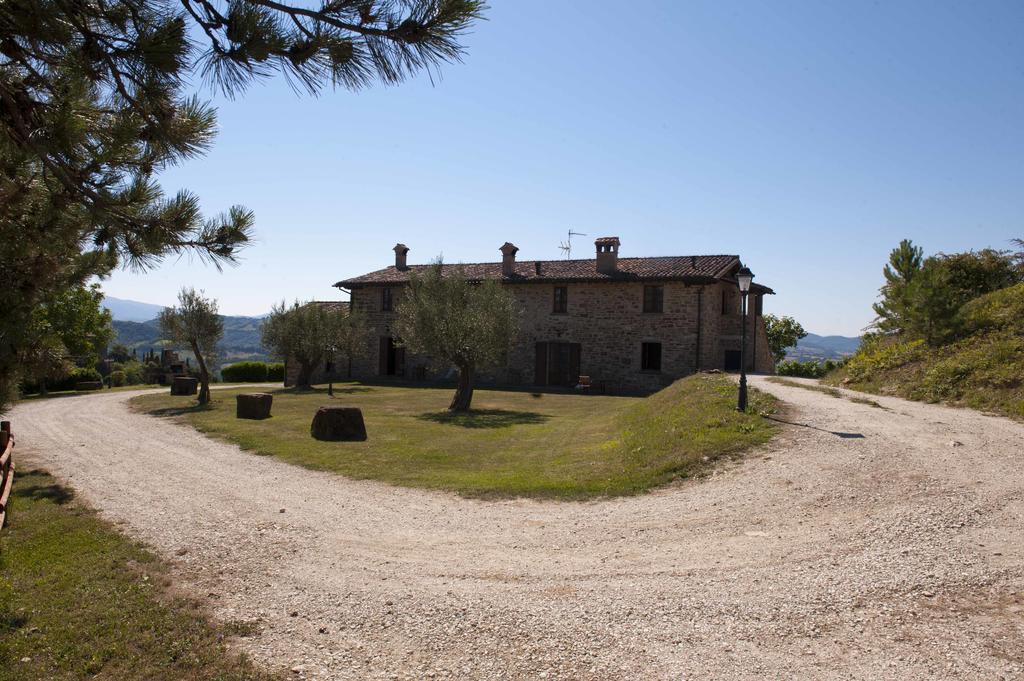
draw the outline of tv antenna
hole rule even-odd
[[[573,236],[586,236],[585,233],[576,232],[570,229],[568,232],[568,236],[566,241],[560,243],[559,248],[564,253],[567,260],[571,258],[571,240]]]

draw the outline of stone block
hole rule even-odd
[[[311,433],[313,438],[326,441],[363,441],[367,439],[367,435],[361,409],[352,407],[338,407],[331,406],[319,408],[314,417],[311,426]]]
[[[268,393],[250,393],[236,395],[236,417],[242,419],[252,419],[259,420],[269,418],[271,414],[273,395]]]
[[[171,386],[171,395],[177,395],[181,396],[196,395],[198,392],[198,378],[181,376],[177,376],[173,378]]]

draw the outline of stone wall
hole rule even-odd
[[[734,286],[723,284],[695,286],[677,282],[664,282],[663,313],[643,313],[644,283],[569,283],[567,313],[552,313],[554,284],[508,284],[524,311],[519,339],[514,343],[505,366],[481,373],[480,381],[516,385],[533,384],[537,342],[564,342],[580,344],[580,374],[588,376],[598,389],[619,393],[645,393],[657,390],[677,379],[698,370],[724,369],[727,350],[739,350],[742,317],[739,313],[739,296]],[[428,357],[406,354],[403,376],[380,376],[380,337],[393,336],[394,313],[381,310],[382,295],[380,287],[353,289],[352,306],[364,312],[372,329],[365,356],[353,362],[352,378],[367,380],[396,379],[436,379],[447,375],[449,368],[432,366]],[[748,326],[748,370],[771,374],[773,368],[762,318],[758,316],[755,324]],[[645,372],[640,369],[643,342],[662,343],[662,364],[660,372]],[[288,362],[285,384],[293,384],[298,369]],[[333,376],[340,380],[346,376],[347,363],[342,359]],[[396,309],[401,301],[401,287],[393,290],[393,305]],[[327,377],[322,368],[314,377],[314,382],[324,382]]]

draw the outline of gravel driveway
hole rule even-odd
[[[1024,425],[973,412],[879,397],[880,408],[755,378],[753,384],[777,395],[791,406],[780,418],[792,422],[770,446],[699,481],[683,483],[640,497],[585,503],[477,501],[314,472],[247,453],[167,420],[129,413],[125,404],[133,392],[23,402],[13,413],[21,470],[44,465],[130,534],[145,541],[174,564],[182,585],[207,598],[217,618],[258,623],[262,633],[239,641],[243,648],[268,666],[293,670],[296,678],[862,678],[1021,678],[1024,669]]]

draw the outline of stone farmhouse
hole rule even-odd
[[[560,388],[576,386],[581,376],[589,377],[593,390],[615,393],[649,393],[681,377],[703,370],[739,371],[741,341],[741,298],[734,275],[742,265],[738,255],[710,255],[621,258],[618,237],[597,238],[595,259],[518,261],[518,248],[509,242],[501,246],[502,261],[443,266],[448,271],[459,269],[472,280],[496,279],[514,293],[523,311],[519,336],[514,342],[504,366],[480,373],[480,383]],[[433,366],[428,357],[408,356],[391,328],[410,275],[431,265],[408,265],[408,246],[397,244],[393,266],[337,282],[334,286],[350,293],[351,307],[364,311],[371,327],[372,347],[352,364],[353,379],[426,381],[446,376],[448,369]],[[748,303],[748,372],[772,373],[773,367],[762,316],[762,297],[774,291],[755,282],[751,288]],[[314,381],[348,375],[330,365],[317,372]],[[293,381],[297,369],[289,366],[288,378]]]

